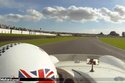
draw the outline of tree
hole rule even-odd
[[[98,34],[103,36],[104,35],[103,32],[101,32]]]
[[[109,35],[112,36],[119,36],[119,34],[114,31],[111,31]]]

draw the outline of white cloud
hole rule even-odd
[[[96,10],[98,9],[94,9],[89,7],[80,7],[72,6],[67,9],[69,19],[71,20],[78,21],[96,21],[98,19],[99,15],[98,11]]]
[[[71,6],[67,8],[57,6],[55,7],[48,7],[42,8],[44,9],[40,12],[34,9],[28,9],[24,15],[20,14],[14,14],[12,13],[13,14],[0,15],[0,19],[16,22],[17,21],[22,21],[20,20],[27,21],[39,21],[46,18],[47,19],[53,19],[59,21],[67,21],[65,20],[70,21],[80,22],[97,21],[103,20],[105,21],[115,23],[121,23],[125,22],[125,6],[122,6],[118,5],[116,6],[111,10],[107,8],[102,8],[96,9],[98,8],[85,7],[81,7]],[[25,13],[24,11],[23,13]]]
[[[64,20],[79,21],[91,21],[95,20],[93,21],[97,20],[99,14],[96,9],[91,8],[87,7],[81,7],[71,6],[67,8],[61,7],[57,7],[59,6],[52,8],[54,7],[48,7],[44,8],[42,12],[44,15],[49,17],[50,18],[54,18],[58,20]]]
[[[122,6],[119,5],[115,6],[116,7],[112,10],[106,9],[108,8],[103,8],[99,9],[100,13],[101,14],[103,18],[101,19],[105,19],[103,20],[108,21],[116,23],[120,23],[125,22],[125,6]]]
[[[19,14],[7,14],[9,15],[5,15],[4,18],[4,19],[8,19],[8,21],[16,21],[14,22],[18,21],[23,18],[23,16]]]
[[[102,8],[101,10],[100,8],[100,12],[102,15],[102,19],[104,19],[106,21],[116,22],[120,22],[121,18],[119,14],[117,13],[119,12],[115,12],[110,10],[106,8]]]
[[[33,9],[28,9],[27,12],[33,16],[40,17],[42,17],[42,14],[39,12]]]
[[[42,15],[43,14],[34,9],[28,9],[27,12],[30,16],[29,15],[28,17],[33,19],[36,20],[40,20],[45,17]],[[26,17],[28,16],[26,16],[24,16]]]
[[[71,6],[67,8],[61,7],[47,7],[42,10],[43,15],[44,15],[49,18],[55,19],[61,21],[59,20],[64,21],[64,20],[77,21],[81,22],[92,21],[96,21],[103,20],[114,23],[120,23],[125,22],[125,7],[123,6],[118,5],[112,10],[107,9],[109,8],[99,8],[99,9],[88,7],[81,7]]]
[[[4,15],[0,15],[0,20],[5,21],[17,22],[20,21],[38,21],[44,18],[42,14],[36,10],[32,9],[28,9],[27,12],[27,14],[26,15],[16,14],[11,13],[9,14]]]
[[[119,13],[121,16],[125,16],[125,6],[117,5],[116,6],[114,9],[114,11]]]
[[[99,11],[102,17],[101,19],[105,19],[103,20],[112,22],[117,23],[125,22],[125,16],[124,16],[120,14],[121,12],[117,10],[117,12],[115,9],[112,11],[106,8],[103,8],[99,9]],[[116,8],[117,8],[117,7],[116,6]],[[122,12],[122,14],[123,14],[123,13]]]
[[[58,6],[54,8],[50,7],[47,7],[42,10],[42,12],[45,16],[49,18],[58,20],[59,21],[64,21],[62,20],[67,19],[67,12],[65,8],[61,7],[58,7]]]

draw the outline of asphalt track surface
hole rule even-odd
[[[99,40],[98,38],[93,37],[89,37],[87,38],[81,38],[76,40],[72,40],[60,42],[54,43],[49,44],[40,46],[40,48],[44,49],[47,53],[51,55],[58,54],[94,54],[102,56],[103,55],[110,55],[114,56],[123,60],[125,60],[125,51],[121,49],[115,47],[104,43]],[[62,56],[57,56],[60,57],[64,57]]]

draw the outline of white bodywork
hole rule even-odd
[[[87,64],[87,61],[83,61],[85,60],[76,62],[74,61],[62,61],[55,64],[58,68],[62,69],[69,73],[71,76],[72,74],[73,79],[76,81],[78,82],[76,83],[125,83],[125,63],[118,59],[112,56],[106,56],[108,55],[104,56],[103,56],[99,58],[99,64],[95,65],[94,66],[94,72],[90,72],[91,68],[91,65]],[[105,59],[108,59],[106,58],[113,59],[111,60],[106,62],[105,63]],[[113,60],[117,60],[116,61],[116,62],[114,61],[114,62],[113,61]],[[120,65],[114,65],[115,64],[119,64]],[[121,62],[123,64],[120,64]],[[114,63],[113,64],[112,63],[112,62]]]
[[[31,71],[37,71],[43,69],[49,69],[54,72],[54,75],[56,79],[57,77],[57,73],[56,69],[54,65],[50,59],[49,55],[43,50],[36,46],[30,44],[22,43],[20,44],[10,44],[0,47],[1,52],[0,55],[1,53],[0,60],[0,78],[5,78],[9,77],[11,78],[15,77],[13,78],[18,78],[19,76],[19,71],[22,70],[26,70],[24,71],[28,73],[28,74],[34,78],[40,78],[38,77],[37,76],[32,74]],[[12,82],[8,82],[6,81],[5,83],[14,83]],[[0,81],[0,83],[4,83],[3,81]],[[32,83],[37,83],[35,82],[29,82]],[[3,50],[4,47],[4,52],[2,52]],[[8,50],[7,48],[8,46]],[[24,81],[23,83],[25,83]]]
[[[92,55],[91,56],[83,54],[84,55],[73,54],[74,59],[72,60],[61,60],[66,58],[65,56],[72,56],[71,54],[67,54],[64,56],[64,54],[58,55],[57,56],[61,57],[62,58],[55,57],[57,55],[51,56],[47,56],[49,55],[44,51],[38,47],[33,45],[24,43],[19,43],[21,44],[10,44],[0,47],[1,52],[0,55],[0,78],[5,77],[11,77],[9,78],[18,77],[19,75],[19,70],[22,69],[28,72],[41,69],[49,69],[54,72],[54,76],[57,78],[64,78],[64,80],[60,80],[63,82],[57,81],[61,83],[125,83],[125,63],[119,59],[112,56],[106,55],[102,56],[98,56]],[[90,72],[91,68],[91,64],[90,66],[89,61],[90,60],[93,58],[96,64],[93,69],[94,71],[95,72]],[[0,83],[16,83],[13,81],[0,81]],[[66,82],[64,81],[68,79],[72,79],[74,81],[72,82]],[[38,83],[36,82],[31,82],[31,81],[27,83]],[[32,75],[33,78],[37,77]],[[3,49],[4,47],[4,51],[3,53]],[[52,82],[48,82],[46,83],[50,83]],[[86,58],[83,57],[86,56]],[[58,71],[58,75],[57,73]],[[25,83],[24,81],[23,83]],[[75,56],[77,57],[74,57]],[[31,73],[30,74],[31,76]]]

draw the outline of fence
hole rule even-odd
[[[39,31],[26,30],[22,30],[8,29],[0,28],[0,33],[14,34],[24,34],[35,35],[39,35],[52,36],[56,36],[58,34],[51,33],[47,33]]]

